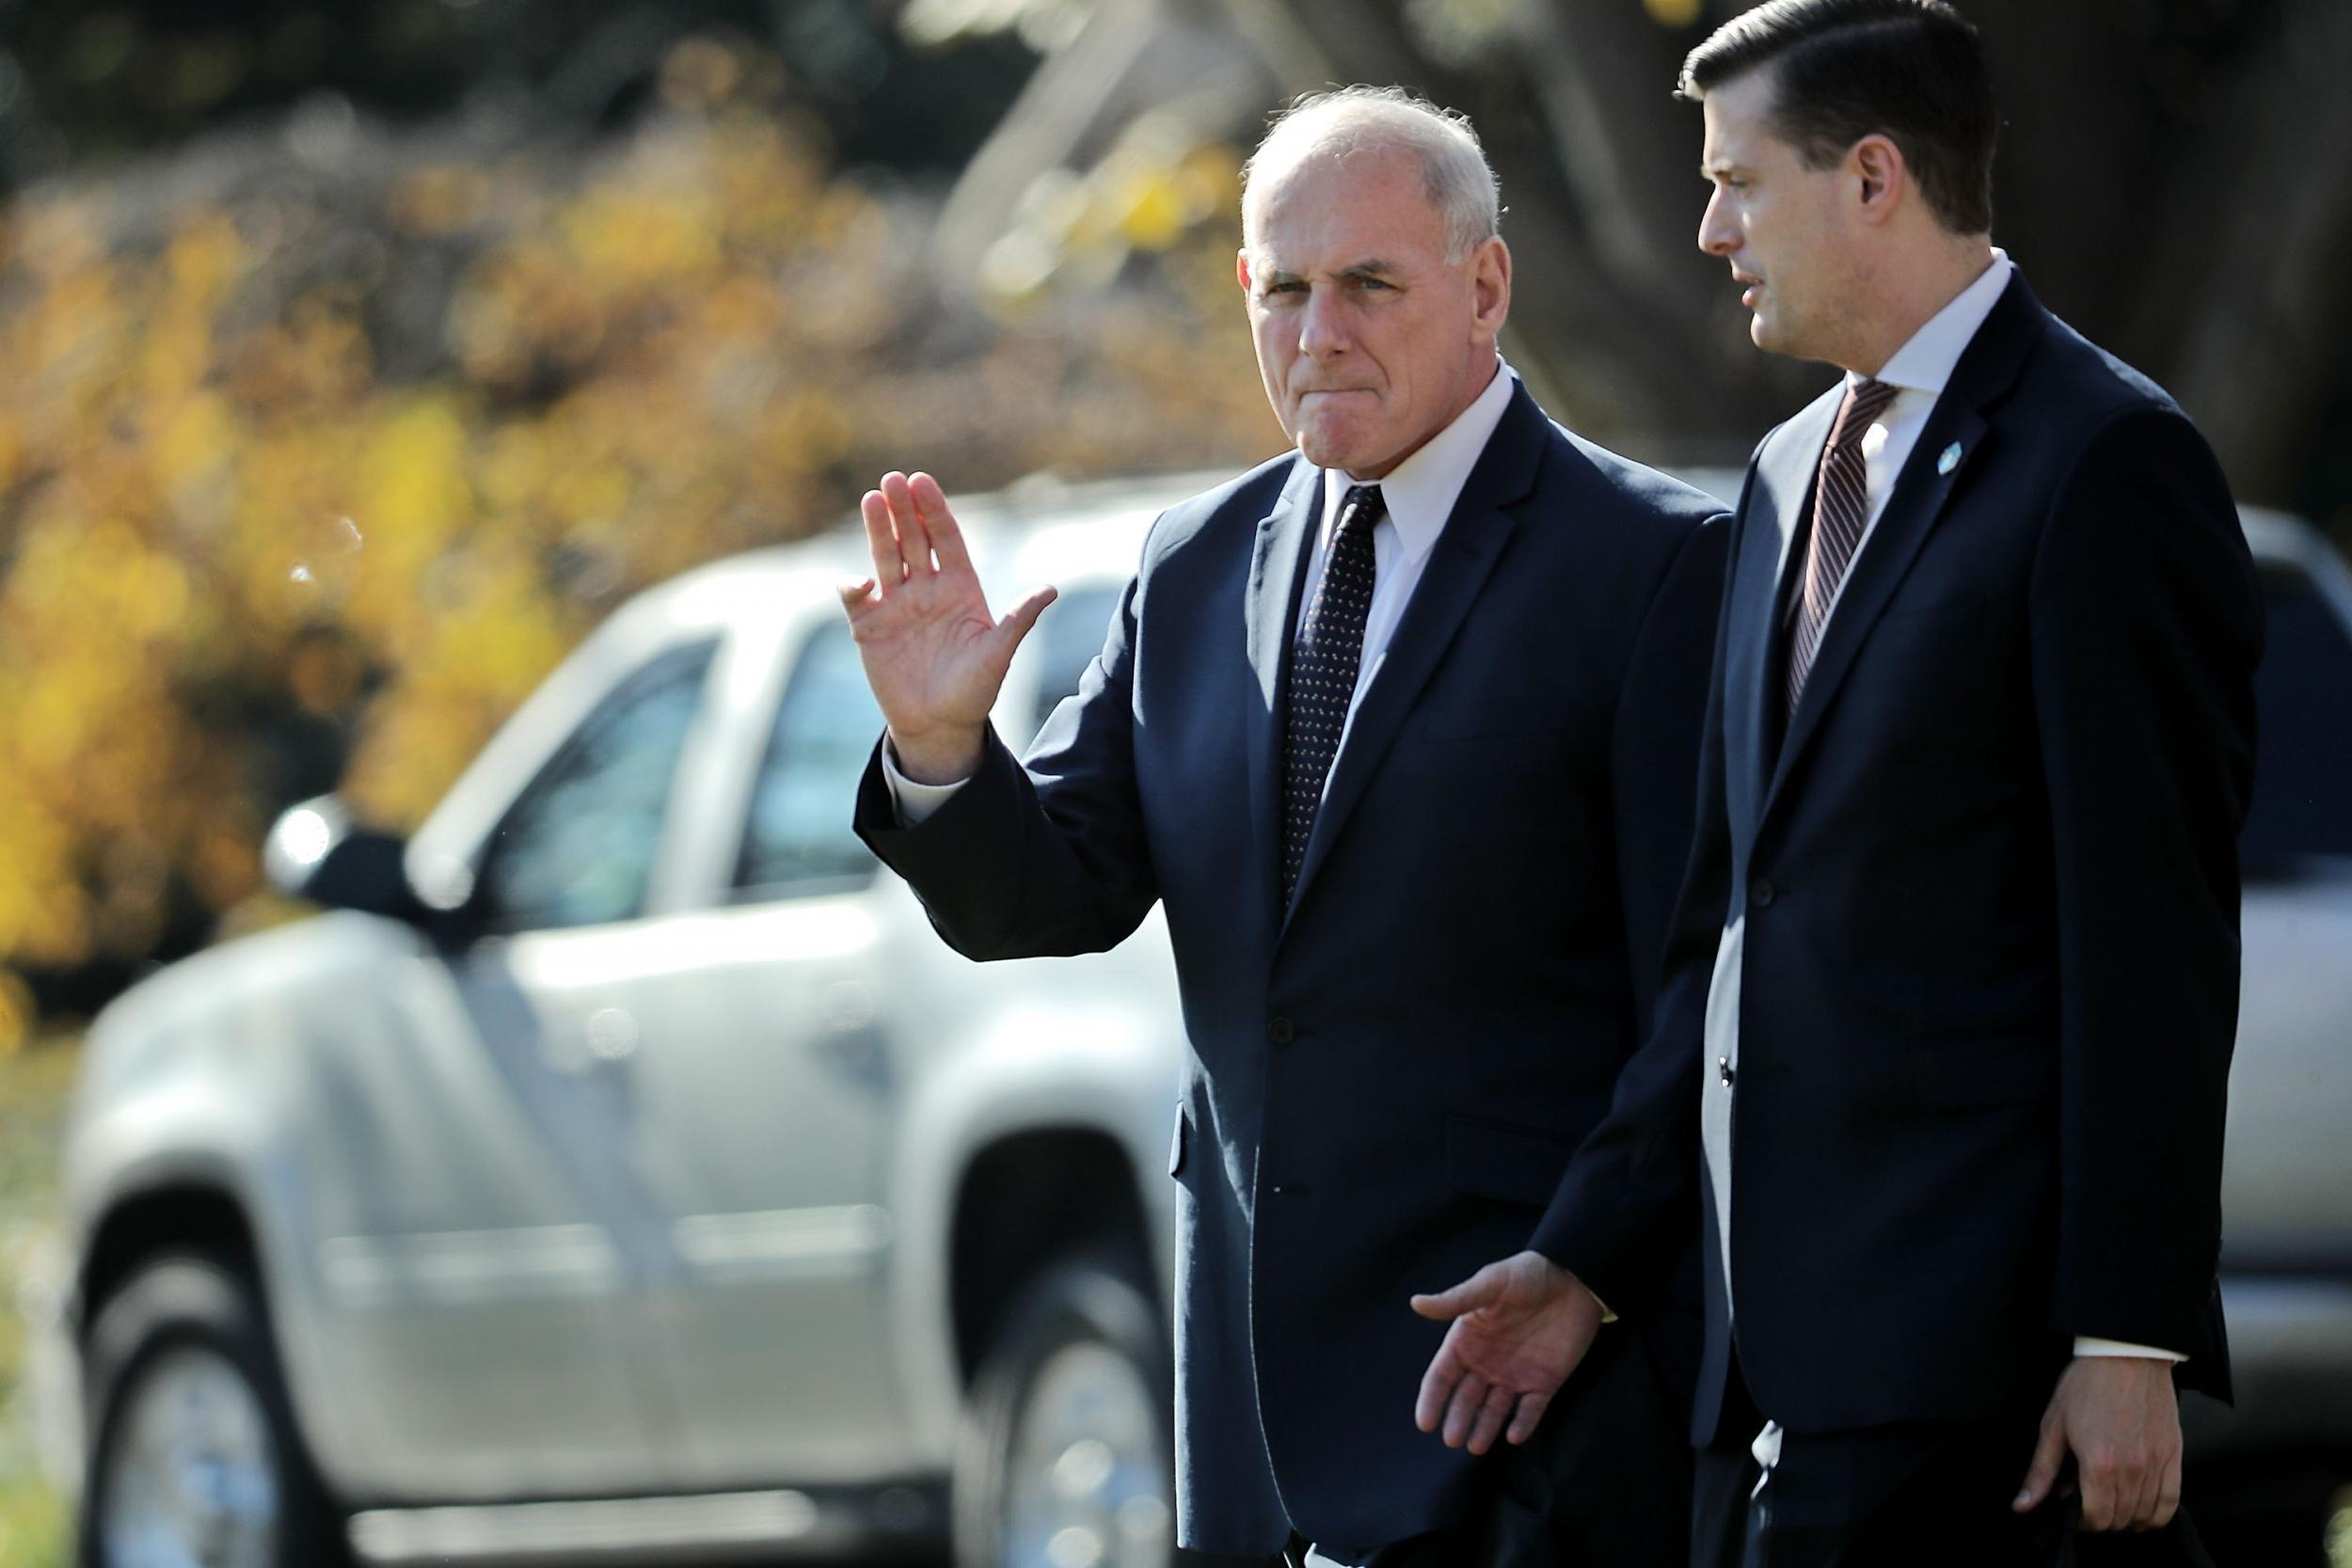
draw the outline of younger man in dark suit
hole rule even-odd
[[[1974,1568],[2051,1560],[2078,1507],[2083,1561],[2196,1561],[2179,1505],[2177,1386],[2229,1387],[2216,1276],[2224,1098],[2237,1007],[2238,833],[2250,782],[2260,606],[2225,481],[2200,435],[2160,389],[2051,317],[1988,235],[1995,109],[1975,32],[1942,0],[1773,0],[1728,23],[1689,57],[1682,90],[1704,105],[1709,200],[1698,243],[1730,265],[1760,347],[1838,365],[1846,376],[1759,445],[1739,510],[1705,739],[1697,843],[1673,929],[1658,1027],[1538,1230],[1536,1247],[1627,1311],[1663,1267],[1675,1216],[1702,1212],[1708,1313],[1696,1413],[1701,1563]],[[1499,1311],[1476,1279],[1443,1303],[1475,1309],[1429,1373],[1433,1402],[1467,1372],[1540,1397],[1576,1361],[1582,1284]],[[2070,1458],[2079,1498],[2056,1490]]]
[[[1721,580],[1721,531],[1704,496],[1580,440],[1549,420],[1496,355],[1512,283],[1492,177],[1467,123],[1397,92],[1358,88],[1308,101],[1276,124],[1248,168],[1238,267],[1269,400],[1297,449],[1162,515],[1085,682],[1016,763],[985,724],[1008,660],[1051,590],[993,619],[936,484],[893,473],[864,501],[876,574],[844,599],[889,730],[860,793],[859,830],[917,889],[946,938],[977,958],[1099,950],[1124,939],[1156,900],[1167,911],[1190,1045],[1176,1123],[1179,1542],[1263,1562],[1281,1552],[1391,1568],[1680,1565],[1687,1530],[1688,1450],[1679,1431],[1692,1354],[1671,1318],[1606,1339],[1592,1373],[1525,1449],[1475,1460],[1413,1430],[1409,1401],[1439,1332],[1409,1308],[1410,1293],[1524,1243],[1646,1026],[1658,950],[1689,837],[1697,723]]]

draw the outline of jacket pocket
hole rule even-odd
[[[2050,1042],[2042,1038],[1976,1038],[1912,1046],[1909,1053],[1914,1090],[1919,1104],[1930,1109],[1970,1109],[2027,1102],[2056,1096],[2058,1054]]]
[[[1454,1190],[1465,1194],[1539,1208],[1549,1205],[1575,1148],[1570,1141],[1544,1131],[1468,1115],[1449,1116],[1445,1131],[1448,1180]]]

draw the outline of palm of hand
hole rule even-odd
[[[1499,1265],[1503,1271],[1498,1294],[1454,1321],[1446,1337],[1446,1346],[1454,1350],[1466,1368],[1489,1383],[1522,1393],[1553,1391],[1572,1369],[1582,1346],[1574,1333],[1573,1297],[1544,1275],[1539,1262],[1524,1253]]]
[[[1424,1376],[1416,1407],[1416,1422],[1424,1432],[1440,1430],[1446,1444],[1484,1453],[1499,1435],[1521,1443],[1533,1435],[1550,1400],[1588,1350],[1603,1316],[1598,1302],[1569,1273],[1534,1252],[1523,1252],[1481,1269],[1469,1279],[1442,1293],[1413,1297],[1412,1308],[1424,1317],[1451,1321],[1446,1336]]]
[[[842,589],[842,600],[867,679],[904,763],[920,760],[925,771],[975,759],[987,717],[1018,644],[1055,595],[1050,588],[1032,593],[1001,619],[993,618],[958,527],[934,479],[892,472],[860,505],[874,565],[873,577]]]
[[[954,572],[935,569],[869,592],[849,605],[849,620],[867,677],[885,718],[895,730],[923,730],[944,723],[981,723],[986,718],[1012,651],[997,645],[997,623],[991,615],[976,574],[967,566]]]

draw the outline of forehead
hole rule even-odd
[[[1399,258],[1444,250],[1443,224],[1429,196],[1422,162],[1408,151],[1382,150],[1314,151],[1252,182],[1246,239],[1251,250],[1299,271],[1321,265],[1345,265],[1372,252]]]
[[[1793,150],[1775,132],[1770,122],[1776,97],[1772,71],[1758,68],[1708,89],[1702,105],[1706,131],[1703,160],[1709,165],[1719,161],[1749,164]]]

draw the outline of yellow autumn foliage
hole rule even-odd
[[[672,65],[693,93],[610,147],[470,164],[404,143],[377,149],[384,169],[290,201],[282,185],[198,186],[155,211],[157,180],[42,188],[0,210],[0,1049],[33,1027],[24,975],[137,959],[167,939],[176,899],[217,913],[257,896],[257,843],[286,791],[288,727],[349,741],[348,793],[363,815],[395,828],[414,825],[498,722],[619,596],[702,560],[839,521],[881,469],[920,462],[967,489],[1049,466],[1077,474],[1253,458],[1274,444],[1230,281],[1232,158],[1197,148],[1120,166],[1101,196],[1123,281],[1026,300],[1017,325],[943,302],[922,262],[928,203],[831,174],[788,119],[729,94],[745,75],[702,41]],[[414,266],[448,274],[421,311]]]

